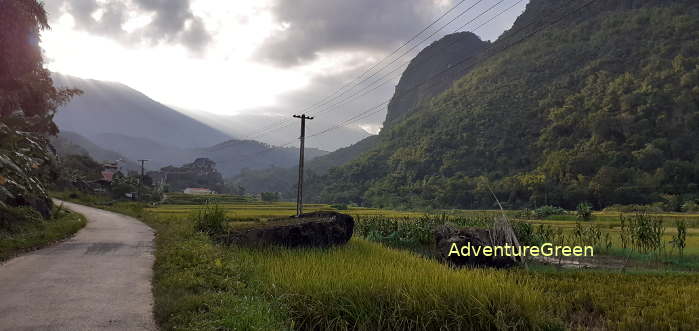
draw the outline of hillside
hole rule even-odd
[[[388,114],[383,127],[389,127],[411,113],[420,110],[423,101],[427,101],[449,88],[460,76],[455,72],[463,72],[469,69],[465,64],[459,64],[460,59],[478,56],[489,43],[481,41],[476,35],[468,32],[462,32],[443,37],[422,50],[411,61],[401,76],[394,95],[388,106]],[[298,168],[288,169],[275,167],[256,171],[248,171],[232,180],[253,192],[264,191],[273,191],[288,192],[292,191],[295,184],[294,178]],[[362,154],[369,151],[377,146],[380,140],[380,136],[370,136],[356,143],[310,161],[306,165],[310,176],[326,174],[329,169],[343,165],[358,158]],[[456,70],[440,76],[434,84],[420,85],[422,78],[435,76],[451,68]]]
[[[76,133],[67,131],[62,131],[56,136],[50,139],[51,145],[55,148],[57,153],[61,156],[74,155],[85,155],[89,156],[94,160],[98,162],[122,160],[122,166],[130,170],[136,170],[139,168],[136,163],[121,154],[111,150],[105,149],[95,144],[88,139]]]
[[[106,146],[132,160],[145,159],[149,160],[146,164],[147,169],[155,170],[168,166],[180,166],[193,161],[198,158],[207,158],[214,161],[218,170],[226,177],[236,176],[244,168],[254,169],[265,168],[272,166],[285,167],[290,167],[298,163],[298,148],[293,147],[287,148],[275,147],[256,141],[231,140],[212,146],[201,148],[182,148],[160,143],[146,138],[136,138],[124,135],[110,133],[96,135],[92,141],[101,146]],[[306,148],[306,158],[310,160],[316,157],[327,154],[327,152],[311,148]]]
[[[59,109],[54,119],[60,130],[74,132],[90,139],[94,138],[97,134],[115,133],[136,138],[144,138],[164,144],[188,148],[207,147],[231,139],[231,136],[180,113],[151,99],[142,93],[122,84],[84,79],[53,73],[53,78],[55,86],[77,88],[83,90],[84,94],[76,97],[69,103]]]
[[[589,201],[599,208],[614,203],[651,203],[673,195],[686,199],[696,198],[699,179],[699,60],[699,3],[688,1],[600,1],[563,19],[556,25],[532,37],[518,41],[539,26],[560,17],[560,1],[534,0],[510,31],[494,43],[493,50],[448,90],[402,121],[382,130],[380,146],[308,185],[314,200],[352,202],[376,206],[486,208],[494,207],[489,185],[508,206],[515,207],[555,204],[570,208],[583,201]],[[572,2],[563,6],[576,9],[583,3]]]

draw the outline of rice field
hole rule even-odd
[[[195,230],[191,212],[202,209],[202,205],[163,205],[145,208],[136,204],[116,205],[107,207],[141,218],[158,232],[154,284],[156,318],[163,330],[289,329],[308,330],[324,329],[347,330],[425,330],[448,329],[497,330],[631,329],[692,330],[699,324],[699,273],[642,269],[620,271],[608,270],[568,270],[549,265],[535,265],[507,270],[479,269],[454,269],[405,249],[397,249],[356,236],[345,246],[326,249],[246,248],[217,244],[206,234]],[[288,216],[295,212],[295,204],[246,201],[220,205],[226,216],[239,218]],[[351,207],[343,211],[360,219],[396,219],[400,222],[431,218],[424,213],[382,210]],[[450,211],[449,217],[475,220],[493,215],[494,211]],[[536,226],[542,223],[557,227],[568,233],[575,230],[575,223],[568,220],[528,220]],[[687,256],[697,255],[696,226],[689,227]],[[588,224],[598,224],[606,232],[618,231],[612,219],[599,219]],[[307,211],[332,209],[327,205],[306,205]]]

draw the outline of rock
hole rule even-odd
[[[226,243],[259,246],[277,245],[289,247],[326,247],[345,244],[353,235],[354,221],[351,216],[335,212],[316,212],[304,214],[299,217],[272,220],[265,223],[254,224],[230,231],[220,240]]]
[[[440,260],[447,262],[456,266],[473,266],[503,268],[511,267],[517,264],[515,260],[511,257],[503,256],[485,256],[482,252],[483,247],[496,245],[491,240],[491,230],[478,228],[458,228],[448,225],[437,227],[434,232],[436,241],[437,254]],[[454,254],[448,255],[453,248],[454,243],[461,252],[461,247],[470,246],[470,252],[479,251],[479,255],[471,254],[467,256],[459,254]]]

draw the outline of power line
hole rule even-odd
[[[506,50],[537,34],[546,28],[557,24],[568,16],[589,6],[598,0],[592,0],[577,8],[564,14],[557,19],[544,25],[518,40],[501,48],[499,52]],[[473,59],[477,56],[469,56],[458,62],[456,66],[451,66],[429,77],[428,79],[416,84],[412,87],[403,92],[409,92],[428,83],[448,71],[450,71],[469,60]],[[534,20],[521,28],[507,35],[505,38],[510,38],[522,31],[526,30],[530,27],[540,22]],[[343,125],[337,125],[318,133],[314,134],[308,137],[313,137],[322,135],[340,128]],[[401,96],[395,96],[370,109],[376,111],[376,108],[382,106],[395,98],[399,99],[408,94]],[[495,48],[500,43],[494,43],[485,50],[488,51]],[[265,154],[277,148],[271,147],[269,150],[257,153],[257,155]],[[284,147],[292,144],[295,141],[292,141],[279,147]],[[347,122],[347,120],[341,124],[347,125],[353,121]],[[492,21],[496,16],[487,21]],[[474,66],[476,64],[472,63],[470,67]],[[559,9],[564,7],[566,5],[559,7]],[[373,113],[368,113],[368,115],[373,115]],[[512,5],[508,10],[514,7]],[[500,12],[501,14],[507,10]],[[464,71],[468,67],[461,70]],[[480,53],[478,56],[482,56]]]
[[[558,19],[541,27],[533,32],[510,44],[504,45],[506,46],[498,51],[501,52],[514,46],[538,33],[548,27],[558,23],[571,14],[589,6],[598,0],[591,0],[582,6],[562,16]],[[477,56],[469,56],[456,64],[431,76],[426,80],[423,81],[404,91],[404,93],[412,91],[421,86],[432,81],[437,77],[455,68],[469,60],[473,59]],[[537,22],[533,21],[509,35],[505,38],[509,38],[522,31],[526,30]],[[387,101],[384,101],[381,105],[391,101],[391,99],[396,98],[400,99],[408,94],[404,94],[403,96],[395,96]],[[476,63],[472,63],[469,67],[463,69],[460,71],[473,67]],[[493,49],[496,45],[494,44],[485,51]],[[496,16],[487,21],[489,22],[493,20]],[[323,133],[326,133],[333,130],[327,130]],[[508,10],[514,7],[512,5]],[[500,13],[501,14],[507,10]]]
[[[327,96],[319,102],[301,111],[303,112],[315,107],[319,104],[338,93],[361,78],[372,70],[382,62],[396,54],[396,53],[416,39],[426,31],[440,21],[466,1],[467,0],[462,0],[434,20],[411,38],[393,51],[381,60],[373,65],[356,78],[348,83],[344,85],[334,92]],[[257,138],[269,133],[289,126],[294,121],[290,120],[284,120],[261,129],[255,134],[237,139],[241,141]],[[482,1],[484,0],[479,0],[478,3]]]

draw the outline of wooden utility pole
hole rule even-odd
[[[293,115],[293,117],[301,119],[300,149],[299,168],[298,180],[297,191],[297,216],[303,215],[303,183],[304,163],[305,129],[305,120],[313,120],[313,117],[309,117],[304,114],[300,115]]]
[[[141,163],[141,174],[140,178],[139,183],[138,200],[141,201],[143,200],[143,192],[144,172],[144,163],[150,160],[148,160],[142,159],[144,160],[139,160],[137,161]]]

